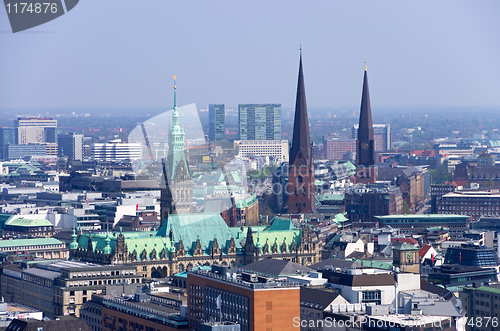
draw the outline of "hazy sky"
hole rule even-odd
[[[12,34],[5,9],[0,8],[0,108],[26,107],[167,107],[172,105],[172,75],[177,75],[179,105],[195,103],[199,109],[210,103],[223,103],[233,108],[239,103],[280,103],[285,107],[293,106],[295,102],[300,41],[303,48],[304,72],[308,107],[360,106],[364,61],[367,59],[372,107],[403,105],[415,106],[434,105],[441,106],[500,105],[500,1],[382,1],[256,1],[82,0],[72,11],[53,21],[23,32]]]

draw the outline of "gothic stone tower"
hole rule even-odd
[[[356,183],[373,184],[376,182],[375,153],[374,154],[375,146],[371,110],[367,74],[367,69],[365,64],[363,88],[360,112],[358,134],[356,145]]]
[[[175,80],[177,76],[174,76],[174,105],[172,117],[172,125],[169,130],[168,137],[168,143],[169,147],[168,152],[167,161],[163,163],[163,174],[164,180],[161,191],[161,222],[163,223],[169,214],[184,213],[190,213],[193,202],[193,183],[191,179],[185,152],[184,130],[179,123],[179,113],[177,109]]]
[[[309,213],[313,212],[315,199],[313,155],[310,140],[308,118],[305,91],[302,63],[302,57],[300,53],[299,71],[294,123],[292,146],[290,152],[288,183],[286,192],[288,195],[288,213]]]

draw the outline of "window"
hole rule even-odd
[[[363,291],[362,294],[362,303],[375,303],[378,305],[382,304],[381,303],[381,292],[380,290],[377,290],[373,291]]]

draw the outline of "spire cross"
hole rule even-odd
[[[367,61],[364,61],[365,65],[365,71],[367,71]]]

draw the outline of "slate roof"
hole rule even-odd
[[[260,273],[276,277],[290,276],[308,272],[313,271],[312,269],[293,262],[281,260],[282,259],[274,259],[268,258],[246,265],[242,269],[243,271]]]
[[[377,274],[373,275],[369,274],[356,275],[352,275],[341,273],[330,273],[329,278],[330,283],[342,285],[351,287],[360,286],[394,286],[395,282],[394,275],[390,274]]]
[[[92,329],[86,324],[84,320],[75,317],[69,316],[61,316],[59,320],[53,320],[41,321],[33,319],[21,320],[17,319],[13,320],[5,330],[8,331],[41,331],[39,330],[48,331],[75,330],[82,331],[92,331]]]
[[[300,305],[304,307],[316,309],[321,310],[321,311],[327,308],[340,294],[332,292],[316,289],[301,286],[300,291],[300,301],[301,301]]]
[[[322,270],[327,266],[331,266],[341,268],[349,268],[347,269],[360,268],[361,264],[355,261],[342,259],[333,258],[329,258],[316,263],[309,266],[309,268],[317,270]]]

